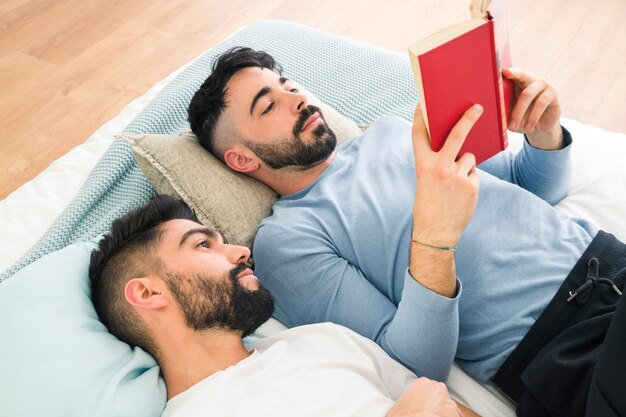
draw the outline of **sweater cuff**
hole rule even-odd
[[[524,134],[524,145],[526,152],[535,152],[539,154],[554,154],[563,153],[566,155],[570,152],[571,146],[573,140],[570,132],[565,128],[562,125],[561,128],[563,135],[563,145],[561,149],[551,150],[546,150],[533,147],[530,143],[526,134]]]
[[[429,289],[418,282],[411,276],[407,268],[405,275],[404,289],[402,298],[403,302],[409,299],[411,303],[416,302],[421,308],[435,312],[449,312],[457,309],[460,296],[462,292],[462,285],[459,279],[456,277],[456,293],[455,297],[451,298],[441,295]]]

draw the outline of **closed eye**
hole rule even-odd
[[[269,106],[260,114],[263,115],[264,115],[272,111],[274,107],[274,103],[273,102],[269,104]],[[293,88],[289,90],[290,92],[295,93],[299,92],[299,89],[295,88]]]
[[[264,115],[268,113],[273,109],[274,105],[273,101],[262,113],[262,115]]]

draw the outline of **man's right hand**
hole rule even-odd
[[[455,246],[472,216],[476,206],[479,186],[479,177],[476,171],[475,157],[468,153],[461,155],[459,159],[455,160],[459,151],[471,129],[482,113],[482,107],[475,105],[468,109],[453,128],[439,152],[434,152],[431,147],[420,107],[416,109],[412,132],[416,171],[418,183],[414,206],[414,224],[413,239],[422,238],[428,243],[441,246]]]
[[[440,151],[436,152],[432,150],[420,107],[415,110],[412,134],[417,182],[417,187],[413,210],[413,229],[412,240],[440,247],[455,247],[472,216],[477,205],[479,182],[474,155],[466,153],[455,159],[469,132],[482,113],[482,106],[474,105],[467,110],[452,129]],[[450,297],[455,296],[456,288],[452,252],[435,249],[413,244],[409,270],[412,276],[423,285],[440,294]]]
[[[412,383],[388,412],[387,417],[463,417],[463,413],[460,409],[455,401],[451,399],[444,383],[438,382],[423,377],[417,379]]]

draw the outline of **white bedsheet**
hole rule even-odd
[[[117,116],[99,129],[84,143],[78,146],[50,165],[45,171],[15,191],[0,203],[0,271],[7,269],[26,251],[33,245],[77,194],[80,188],[96,163],[112,142],[115,134],[122,131],[125,127],[171,80],[183,67],[173,73],[130,104]],[[558,208],[569,215],[590,219],[600,227],[617,235],[622,241],[626,240],[626,135],[607,131],[564,118],[563,123],[571,132],[575,140],[572,155],[574,162],[574,176],[569,196],[559,204]],[[455,397],[485,416],[514,416],[514,410],[455,366],[448,382],[451,391]],[[266,335],[279,331],[285,327],[273,319],[261,328],[258,335]],[[510,139],[511,149],[520,148],[522,139],[520,135],[513,134]]]

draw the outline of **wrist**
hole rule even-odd
[[[441,247],[456,248],[461,235],[463,231],[458,232],[453,230],[447,230],[444,228],[439,228],[435,230],[431,230],[418,224],[414,224],[413,228],[413,232],[411,236],[411,240],[413,244],[425,243],[424,247],[431,246]]]
[[[435,249],[426,247],[411,241],[411,247],[408,272],[413,279],[424,287],[437,294],[450,298],[454,298],[456,294],[456,282],[455,253],[452,251]]]
[[[457,246],[443,246],[435,245],[413,239],[412,238],[412,243],[416,244],[425,248],[436,250],[454,252],[456,252],[457,248]]]
[[[550,131],[546,132],[534,132],[525,134],[526,138],[530,145],[534,147],[541,150],[561,150],[564,146],[564,136],[562,127],[558,124],[555,128]]]

